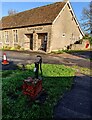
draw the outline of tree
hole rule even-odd
[[[8,10],[8,15],[12,15],[17,13],[17,11],[13,9],[9,9],[11,10]]]
[[[83,8],[82,12],[81,21],[81,25],[84,31],[92,34],[92,0],[89,4],[89,7],[87,8]]]

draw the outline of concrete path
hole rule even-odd
[[[77,74],[75,78],[74,79],[74,85],[71,91],[67,92],[63,97],[58,103],[55,107],[54,110],[54,119],[56,120],[60,120],[64,118],[70,118],[68,119],[75,118],[86,118],[86,119],[88,118],[92,120],[92,80],[91,82],[92,78],[89,76],[88,76],[81,74]]]

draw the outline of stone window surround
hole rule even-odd
[[[5,43],[8,44],[9,44],[9,31],[5,31],[4,33],[6,33],[4,35],[5,39]]]
[[[63,32],[62,37],[65,37],[65,33],[64,34]]]
[[[18,31],[19,30],[15,29],[13,31],[13,42],[14,44],[18,44]]]
[[[47,51],[48,49],[48,42],[49,38],[48,33],[49,35],[48,31],[42,32],[33,31],[32,33],[28,33],[24,34],[27,35],[29,34],[30,36],[32,34],[33,36],[33,50],[36,51],[38,50],[38,38],[39,40],[38,36],[39,38],[39,34],[47,34],[45,37],[45,41],[47,41]]]
[[[41,34],[37,32],[33,32],[33,50],[38,50],[37,45],[38,35]],[[41,33],[46,33],[47,35],[45,39],[48,40],[48,32],[43,32]]]

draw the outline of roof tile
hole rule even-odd
[[[8,16],[2,18],[2,29],[10,28],[21,27],[25,26],[38,25],[43,24],[52,23],[64,6],[65,4],[65,2],[57,2],[49,5],[48,5],[40,7],[39,7],[32,9],[22,12],[12,15]]]

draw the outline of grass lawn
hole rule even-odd
[[[72,69],[76,70],[76,72],[79,72],[86,75],[92,76],[92,69],[80,67],[81,66],[72,66]]]
[[[81,53],[86,51],[90,51],[88,50],[59,50],[57,51],[53,51],[50,53],[58,54],[69,53],[69,54],[76,53]]]
[[[70,53],[81,53],[89,50],[63,50],[63,52]]]
[[[33,102],[29,101],[28,97],[23,95],[22,90],[22,86],[23,80],[27,78],[28,76],[32,76],[34,75],[33,71],[34,65],[28,65],[26,66],[27,70],[24,71],[20,70],[8,71],[4,71],[0,72],[0,74],[2,74],[2,96],[3,116],[3,120],[8,120],[17,118],[19,120],[35,120],[43,118],[43,120],[46,119],[52,119],[53,115],[53,109],[59,99],[63,96],[64,92],[71,89],[71,86],[73,82],[73,78],[75,74],[75,71],[71,68],[69,68],[63,65],[58,65],[44,64],[42,65],[43,71],[43,87],[47,92],[48,95],[46,101],[45,100],[44,104],[38,104],[38,102]]]

